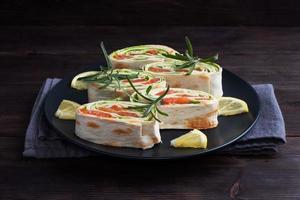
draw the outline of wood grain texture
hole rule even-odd
[[[45,26],[52,25],[175,25],[234,26],[246,25],[267,26],[299,26],[300,10],[300,3],[296,0],[287,0],[283,1],[277,0],[229,0],[225,1],[221,0],[208,1],[202,0],[150,0],[146,1],[132,0],[129,1],[115,0],[90,1],[86,2],[70,0],[58,0],[54,1],[48,0],[43,1],[31,0],[27,1],[11,0],[3,0],[0,4],[0,24],[5,25],[41,25]]]
[[[279,154],[274,157],[246,157],[214,156],[202,157],[190,160],[165,162],[142,162],[112,159],[104,157],[96,158],[66,159],[50,159],[46,160],[22,159],[20,155],[16,156],[17,152],[22,150],[23,138],[9,137],[10,138],[0,137],[0,150],[5,156],[1,156],[0,170],[1,174],[0,190],[3,198],[8,199],[12,198],[19,199],[54,199],[66,199],[70,198],[77,199],[170,199],[230,199],[231,194],[236,199],[296,199],[300,198],[299,190],[300,184],[299,176],[300,164],[300,138],[290,138],[288,145],[284,146]],[[240,189],[233,195],[231,191],[233,184]]]
[[[300,69],[300,28],[214,27],[208,28],[189,26],[147,26],[110,26],[44,27],[30,26],[20,27],[2,26],[0,33],[0,91],[0,199],[137,199],[270,199],[280,200],[300,199],[300,138],[298,114],[300,110]],[[168,162],[140,162],[115,159],[105,157],[74,159],[24,159],[22,155],[25,132],[35,98],[42,83],[48,77],[63,77],[70,73],[103,60],[99,52],[98,41],[103,40],[110,51],[130,45],[145,43],[163,43],[180,50],[184,48],[183,35],[189,35],[193,42],[195,51],[204,56],[219,52],[221,65],[237,74],[251,83],[272,83],[285,119],[289,143],[281,147],[280,153],[272,157],[252,156],[245,157],[229,156],[209,156],[188,160]]]

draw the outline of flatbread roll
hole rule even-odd
[[[150,63],[164,61],[169,59],[161,55],[164,54],[173,54],[178,53],[177,51],[169,47],[162,45],[140,45],[138,46],[133,46],[118,50],[114,52],[109,55],[109,58],[112,64],[113,68],[119,68],[138,69],[142,68],[145,65]]]
[[[129,95],[133,93],[133,90],[125,76],[127,75],[135,78],[130,79],[133,84],[138,90],[142,90],[146,88],[151,84],[153,88],[160,87],[166,87],[166,82],[163,78],[159,77],[155,77],[150,74],[145,72],[128,69],[117,69],[112,72],[115,74],[124,75],[122,79],[120,77],[119,81],[113,80],[110,84],[106,85],[105,83],[91,82],[88,86],[88,96],[89,102],[119,98],[122,100],[129,100]]]
[[[153,63],[145,65],[143,69],[144,71],[152,74],[153,76],[158,77],[165,78],[165,79],[170,87],[179,88],[185,88],[194,90],[198,90],[206,92],[216,97],[220,97],[223,95],[222,84],[222,69],[219,65],[215,64],[211,65],[204,63],[198,62],[194,70],[190,75],[186,75],[189,69],[183,69],[175,70],[174,66],[180,62],[156,62],[158,63]]]
[[[163,112],[168,114],[168,116],[162,115],[157,116],[161,121],[160,125],[160,129],[207,129],[216,127],[218,124],[218,102],[216,98],[209,94],[201,91],[187,89],[177,88],[170,88],[167,95],[163,98],[158,108]],[[139,92],[144,95],[153,99],[155,99],[165,92],[166,88],[155,88],[148,93],[144,90]],[[132,99],[141,102],[148,102],[137,94],[137,93],[133,93]]]
[[[79,137],[85,140],[98,144],[117,147],[128,147],[146,149],[153,147],[156,144],[161,142],[158,122],[153,119],[151,121],[148,117],[142,118],[142,112],[138,109],[132,109],[132,107],[144,105],[140,103],[119,101],[99,101],[97,102],[89,103],[79,107],[76,112],[76,119],[75,134]]]

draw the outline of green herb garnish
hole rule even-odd
[[[110,59],[109,60],[108,55],[103,42],[101,42],[100,45],[101,49],[106,61],[106,66],[107,66],[104,70],[104,68],[101,64],[100,67],[100,71],[97,73],[93,75],[88,76],[79,78],[78,80],[91,83],[92,82],[94,82],[102,84],[101,88],[105,88],[111,84],[112,84],[113,81],[116,81],[118,88],[121,89],[120,82],[120,80],[124,80],[128,77],[131,79],[138,78],[139,73],[133,74],[132,75],[120,74],[113,69],[112,66]]]
[[[187,36],[185,36],[185,40],[187,49],[186,50],[184,54],[175,53],[175,55],[171,54],[161,54],[166,57],[177,60],[184,61],[184,63],[179,65],[175,64],[174,68],[177,70],[186,68],[189,69],[189,70],[186,75],[190,75],[193,71],[195,68],[197,62],[200,62],[205,63],[209,65],[217,66],[217,64],[215,63],[218,59],[218,54],[215,55],[211,57],[207,58],[204,59],[196,56],[194,56],[193,48],[191,42]],[[208,70],[210,70],[209,68],[208,66]]]
[[[165,116],[168,116],[168,114],[160,110],[157,106],[157,105],[163,98],[167,94],[169,90],[169,86],[167,86],[167,88],[165,92],[160,96],[156,99],[151,98],[144,95],[135,88],[135,87],[129,78],[127,78],[128,81],[131,86],[136,93],[136,94],[149,102],[146,105],[142,106],[128,107],[131,109],[143,109],[144,111],[142,117],[146,117],[150,115],[150,119],[154,119],[153,118],[159,122],[162,122],[156,117],[156,113],[158,113]],[[146,90],[146,94],[148,95],[152,88],[152,86],[148,86]]]

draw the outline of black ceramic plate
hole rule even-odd
[[[247,102],[250,112],[248,113],[233,116],[223,117],[219,117],[219,123],[218,127],[208,130],[203,131],[208,137],[208,149],[174,148],[170,147],[170,140],[171,140],[189,131],[187,130],[162,130],[161,135],[163,143],[156,145],[152,149],[145,150],[130,148],[124,148],[110,147],[92,143],[81,139],[74,134],[75,121],[63,120],[57,119],[54,114],[60,103],[63,99],[71,100],[80,103],[80,104],[87,103],[87,96],[86,91],[80,91],[70,88],[70,83],[75,74],[72,75],[58,83],[50,92],[47,97],[45,104],[45,113],[48,120],[57,131],[69,141],[82,147],[99,153],[117,157],[140,159],[171,159],[182,158],[205,154],[219,150],[229,144],[246,134],[256,121],[259,115],[260,105],[258,96],[254,89],[246,82],[234,74],[224,69],[223,74],[223,84],[224,96],[228,96],[240,98]],[[85,71],[98,69],[96,67],[88,67]]]

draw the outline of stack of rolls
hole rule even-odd
[[[188,74],[189,69],[183,68],[179,69],[175,66],[185,62],[176,60],[176,61],[169,57],[165,57],[164,54],[173,55],[178,55],[177,51],[169,47],[161,45],[142,45],[129,47],[115,51],[106,57],[108,65],[112,67],[104,73],[98,72],[94,72],[91,79],[82,77],[79,81],[83,81],[79,89],[87,87],[88,93],[89,103],[79,107],[76,112],[76,123],[75,132],[77,136],[88,141],[99,144],[118,147],[128,147],[146,149],[150,148],[154,145],[161,142],[159,129],[207,129],[216,127],[218,124],[218,102],[217,97],[223,96],[222,85],[222,69],[219,65],[212,63],[197,62],[192,72]],[[157,108],[161,111],[168,114],[167,116],[155,112],[156,117],[151,117],[145,116],[145,109],[150,102],[142,98],[139,94],[143,95],[154,101],[163,94],[165,95],[157,104]],[[169,93],[165,94],[167,85],[171,86],[168,92]],[[161,123],[155,120],[157,116]],[[126,79],[129,78],[131,83]],[[117,98],[121,100],[114,100]]]

